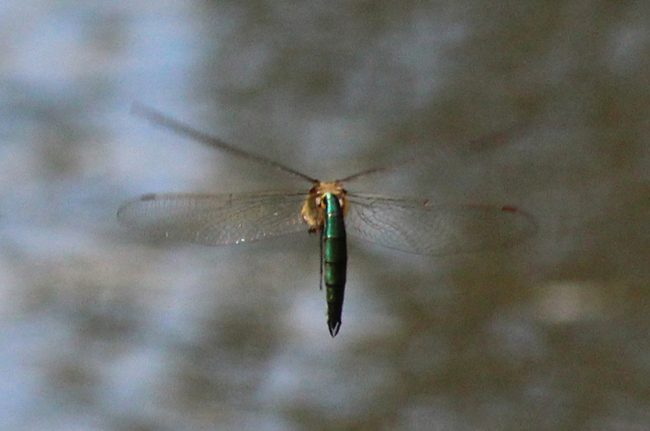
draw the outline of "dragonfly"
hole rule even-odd
[[[307,189],[292,191],[271,191],[237,194],[150,193],[125,203],[118,209],[117,218],[121,224],[149,238],[191,242],[211,246],[245,243],[305,231],[320,236],[320,289],[324,284],[327,307],[327,323],[330,335],[334,338],[340,330],[345,290],[348,255],[347,250],[347,235],[399,251],[423,255],[442,256],[462,253],[504,249],[519,243],[536,231],[535,218],[511,205],[502,206],[473,204],[437,205],[425,198],[394,198],[369,194],[348,192],[343,185],[364,177],[385,171],[389,168],[373,168],[330,182],[318,180],[273,160],[249,153],[145,106],[133,105],[134,113],[183,137],[198,141],[237,157],[253,161],[307,181],[311,186]]]

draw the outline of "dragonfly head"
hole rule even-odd
[[[335,181],[331,182],[318,182],[311,188],[306,198],[302,208],[302,217],[309,226],[311,232],[319,232],[324,225],[326,214],[326,208],[323,196],[327,194],[331,194],[337,197],[342,208],[344,216],[347,215],[348,205],[347,196],[347,192],[343,187],[342,181]]]

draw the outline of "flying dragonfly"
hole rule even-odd
[[[410,253],[436,256],[501,249],[515,245],[534,233],[537,227],[532,216],[512,206],[468,205],[436,205],[424,198],[395,198],[348,192],[343,185],[360,178],[386,171],[388,168],[374,168],[331,182],[321,181],[272,160],[243,151],[215,137],[203,133],[147,107],[135,105],[133,109],[135,113],[182,136],[198,141],[241,158],[251,160],[305,180],[312,185],[307,191],[274,191],[240,194],[146,194],[121,206],[116,214],[120,223],[148,237],[190,242],[213,246],[244,243],[306,230],[320,236],[320,287],[325,286],[327,306],[327,323],[331,336],[335,337],[340,330],[347,271],[347,234],[389,248]]]

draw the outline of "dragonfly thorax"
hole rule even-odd
[[[347,192],[343,187],[341,181],[334,181],[332,182],[318,182],[311,188],[303,206],[301,211],[303,219],[309,226],[309,231],[314,233],[320,231],[324,225],[326,216],[326,206],[323,197],[328,194],[336,196],[343,211],[343,215],[346,216],[348,208]]]

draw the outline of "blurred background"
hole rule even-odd
[[[650,430],[650,236],[649,208],[650,176],[650,3],[641,1],[392,1],[180,0],[142,1],[4,0],[0,10],[0,429],[15,430],[447,430]],[[350,184],[348,189],[397,196],[425,196],[443,205],[474,203],[514,206],[533,215],[539,228],[533,237],[507,250],[435,258],[406,254],[351,240],[347,294],[341,333],[333,340],[326,328],[324,292],[319,291],[318,239],[305,233],[239,246],[219,247],[141,242],[117,225],[114,213],[122,202],[150,192],[242,192],[309,188],[286,175],[240,160],[179,137],[129,113],[136,100],[242,148],[327,181],[411,156],[427,162]]]

